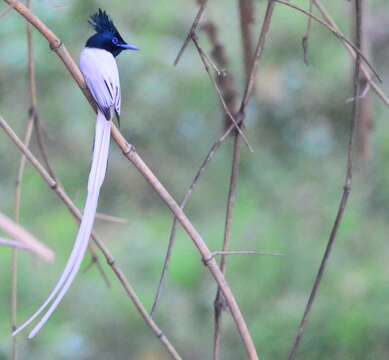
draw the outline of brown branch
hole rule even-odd
[[[359,109],[359,96],[358,98],[360,83],[360,75],[361,57],[360,52],[357,52],[353,80],[353,104],[352,108],[350,132],[349,140],[347,150],[347,156],[346,175],[342,195],[333,227],[332,228],[326,248],[317,274],[301,321],[291,350],[288,359],[291,360],[295,359],[304,331],[311,310],[321,283],[322,278],[328,262],[334,243],[335,243],[339,227],[342,223],[343,217],[351,190],[352,180],[352,155],[354,135]],[[361,26],[362,21],[361,0],[355,0],[356,43],[357,50],[361,48],[362,35]]]
[[[271,0],[268,3],[257,45],[254,58],[251,65],[250,70],[247,74],[247,83],[238,116],[243,125],[245,118],[245,109],[252,94],[258,66],[264,49],[267,37],[269,31],[275,3]],[[230,243],[236,197],[237,187],[239,175],[239,168],[241,153],[241,139],[235,133],[231,172],[229,192],[227,201],[226,216],[222,252],[228,252]],[[221,356],[221,339],[222,313],[225,308],[225,299],[220,288],[218,286],[214,302],[214,344],[213,359],[218,360]],[[226,271],[226,256],[222,254],[220,260],[220,269],[224,275]]]
[[[153,320],[148,316],[147,312],[129,283],[124,274],[116,264],[116,262],[105,246],[93,231],[91,237],[104,256],[108,264],[119,280],[122,286],[133,303],[147,324],[158,338],[159,338],[173,359],[181,359],[174,348]],[[80,222],[82,218],[82,213],[74,204],[61,185],[58,184],[54,178],[53,179],[44,167],[18,137],[5,120],[0,115],[0,126],[11,140],[24,155],[42,178],[66,206],[75,219]]]
[[[186,48],[190,41],[192,36],[195,32],[198,26],[206,6],[208,0],[199,0],[200,7],[196,15],[184,42],[178,53],[176,58],[174,62],[175,67],[179,62]]]
[[[154,189],[164,202],[174,214],[195,245],[204,260],[208,259],[210,255],[210,251],[198,232],[179,206],[168,192],[147,166],[131,145],[125,139],[116,126],[112,126],[112,136],[115,141],[125,156]],[[91,104],[95,108],[94,102],[87,88],[81,73],[77,66],[65,47],[57,36],[40,20],[20,2],[16,0],[3,0],[15,7],[16,11],[20,13],[24,18],[35,26],[47,40],[52,48],[60,58],[77,83],[80,87]],[[231,313],[246,350],[247,354],[250,359],[258,359],[255,347],[249,331],[241,313],[239,307],[229,286],[215,261],[207,262],[207,267],[217,283],[221,288],[228,304]]]
[[[309,38],[312,26],[312,18],[313,17],[309,16],[307,22],[307,26],[306,31],[302,39],[303,56],[305,64],[308,65],[309,65],[308,56],[308,50]],[[313,0],[309,0],[309,14],[313,15],[312,14],[313,8]]]

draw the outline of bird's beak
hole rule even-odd
[[[140,49],[135,46],[136,45],[129,44],[120,44],[119,46],[124,49],[137,51]]]

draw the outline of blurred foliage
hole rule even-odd
[[[344,181],[346,144],[352,105],[344,103],[351,95],[352,62],[339,41],[325,29],[314,24],[310,40],[308,67],[303,64],[301,45],[307,19],[291,10],[277,4],[273,23],[256,84],[256,96],[248,110],[247,133],[256,153],[243,150],[232,248],[283,252],[283,257],[229,257],[228,277],[252,332],[259,351],[264,359],[284,359],[291,345],[334,219]],[[60,37],[76,58],[90,34],[86,20],[100,5],[112,15],[124,38],[141,47],[141,52],[121,55],[118,59],[121,78],[123,104],[121,130],[176,198],[180,200],[207,151],[221,132],[221,114],[217,98],[195,50],[190,45],[177,68],[172,63],[196,11],[195,2],[146,0],[137,2],[123,2],[42,0],[34,2],[34,10]],[[384,359],[389,357],[388,217],[389,203],[389,126],[387,109],[372,93],[374,128],[371,136],[372,158],[367,162],[356,161],[353,189],[347,211],[300,349],[301,359]],[[112,282],[112,288],[107,289],[95,268],[79,275],[68,295],[42,333],[33,341],[27,341],[24,333],[19,338],[20,359],[166,359],[167,355],[155,337],[144,324],[107,266],[103,264]],[[171,225],[171,214],[112,144],[108,175],[101,196],[100,211],[129,219],[127,225],[120,225],[97,221],[96,228],[149,309],[157,285]],[[38,87],[39,112],[46,130],[50,159],[65,188],[80,207],[83,203],[93,137],[94,115],[69,75],[41,37],[35,31],[34,38]],[[210,359],[215,284],[201,263],[196,250],[183,232],[179,231],[168,279],[156,320],[186,359]],[[19,257],[19,321],[26,319],[41,303],[62,271],[75,237],[76,226],[68,211],[29,166],[23,182],[22,224],[56,251],[57,261],[52,267],[22,253]],[[22,136],[29,105],[28,99],[25,24],[17,14],[11,13],[0,20],[0,112]],[[218,153],[187,208],[187,212],[211,248],[219,249],[222,241],[232,148],[230,140]],[[237,1],[210,1],[207,15],[217,24],[240,90],[244,87]],[[14,185],[20,155],[4,134],[0,134],[0,209],[12,217],[14,207]],[[2,248],[0,252],[1,308],[0,327],[0,359],[7,359],[10,351],[9,325],[10,251]],[[245,356],[232,320],[224,317],[223,359],[240,359]],[[327,1],[342,30],[350,34],[350,2]],[[384,81],[389,79],[388,47],[374,45],[372,59]],[[266,1],[258,1],[254,34],[258,34]],[[384,9],[385,1],[371,2],[372,17]],[[200,42],[210,51],[205,35],[200,33]],[[38,153],[35,140],[31,148]],[[308,1],[297,1],[303,7]],[[89,255],[82,266],[88,266]],[[383,89],[389,93],[387,81]]]

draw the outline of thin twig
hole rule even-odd
[[[50,175],[59,182],[59,180],[56,175],[50,163],[48,153],[47,146],[44,140],[42,123],[38,114],[36,110],[35,117],[35,130],[36,138],[39,150],[46,168]]]
[[[181,359],[172,345],[154,321],[148,315],[146,310],[129,283],[124,274],[116,264],[116,262],[105,246],[97,236],[95,232],[92,232],[91,237],[103,254],[108,264],[119,280],[130,299],[141,315],[146,323],[163,344],[173,359]],[[61,185],[58,184],[50,175],[44,167],[31,152],[22,142],[4,119],[0,115],[0,126],[11,140],[24,155],[29,162],[30,162],[37,172],[47,184],[49,188],[51,188],[66,206],[76,220],[80,222],[82,218],[82,213],[74,204]]]
[[[216,79],[218,85],[221,91],[222,96],[231,114],[237,114],[239,104],[238,93],[233,74],[228,70],[229,66],[228,55],[227,57],[226,49],[220,41],[216,24],[209,19],[201,28],[207,35],[210,43],[212,47],[211,54],[214,60],[219,65],[217,66],[225,70],[223,76],[217,76]],[[222,108],[224,115],[224,129],[228,129],[231,123],[230,117],[226,115],[224,109]]]
[[[248,147],[251,153],[253,150],[247,138],[241,129],[237,121],[229,109],[224,99],[221,91],[217,83],[211,73],[206,60],[205,54],[203,50],[198,41],[196,34],[192,34],[192,40],[198,52],[203,64],[206,71],[216,91],[223,108],[226,114],[230,119],[234,125],[237,131],[244,141]]]
[[[125,156],[158,194],[162,200],[177,218],[201,255],[203,259],[208,260],[210,253],[209,249],[196,229],[167,190],[164,187],[148,167],[143,160],[135,150],[133,146],[129,144],[114,124],[110,133]],[[51,47],[63,62],[66,67],[82,90],[92,107],[96,110],[96,106],[86,86],[85,81],[78,67],[61,41],[49,28],[19,1],[15,0],[3,0],[6,2],[13,5],[16,11],[20,13],[25,19],[33,24],[47,40]],[[215,261],[211,261],[206,266],[219,286],[221,287],[237,329],[244,345],[249,359],[259,359],[250,333],[245,322],[235,298],[229,286]]]
[[[106,214],[102,213],[97,213],[96,215],[96,219],[107,222],[118,224],[128,224],[128,220],[124,218],[119,217]]]
[[[361,70],[364,74],[365,78],[370,84],[373,90],[376,94],[383,102],[389,108],[389,99],[387,96],[379,86],[372,78],[370,74],[368,69],[364,63],[361,63]],[[324,20],[341,34],[343,35],[339,28],[335,22],[322,4],[319,0],[313,0],[315,5],[320,12]],[[346,42],[342,43],[355,61],[356,53],[353,47]]]
[[[204,11],[208,0],[201,0],[199,9],[196,15],[188,33],[181,48],[180,49],[175,60],[174,61],[174,66],[178,65],[179,62],[185,50],[191,39],[192,35],[196,30],[199,24],[199,23]]]
[[[251,64],[250,71],[247,76],[246,86],[240,109],[238,115],[243,125],[245,118],[245,110],[254,88],[254,81],[256,77],[258,67],[265,45],[270,26],[274,8],[274,2],[270,0],[267,6],[254,57]],[[237,187],[239,175],[239,168],[241,152],[241,139],[235,133],[231,170],[230,184],[227,202],[226,214],[222,252],[227,252],[229,249],[236,197]],[[214,342],[213,359],[218,360],[221,356],[221,339],[222,313],[225,308],[225,300],[220,288],[218,286],[214,302]],[[220,263],[220,269],[224,275],[226,271],[226,256],[221,254]]]
[[[295,10],[311,18],[326,28],[334,34],[336,38],[337,38],[343,42],[347,43],[356,53],[358,53],[361,58],[370,69],[373,74],[380,83],[383,83],[378,73],[360,50],[342,34],[333,27],[317,17],[303,9],[286,1],[280,0],[270,0],[286,6]]]
[[[34,61],[32,37],[32,27],[30,23],[26,23],[27,41],[28,63],[29,90],[30,92],[31,105],[28,117],[25,134],[24,143],[28,149],[30,143],[34,124],[34,115],[36,104],[35,72]],[[17,327],[17,254],[16,249],[12,249],[11,274],[11,334]],[[21,205],[22,183],[26,162],[24,155],[22,155],[19,164],[19,170],[17,176],[15,194],[15,220],[18,225],[20,222],[20,209]],[[11,356],[12,360],[17,360],[17,341],[16,337],[12,337],[12,345]],[[27,0],[27,6],[30,10],[31,7],[31,0]],[[8,9],[13,9],[10,5]]]
[[[13,10],[12,6],[8,5],[0,12],[0,19],[4,17],[11,12],[12,8]]]
[[[201,165],[186,193],[180,207],[184,209],[192,194],[195,187],[198,183],[208,167],[213,157],[235,127],[234,124],[231,124],[230,118],[226,115],[225,127],[226,131],[212,146]],[[177,224],[177,220],[174,216],[170,233],[167,251],[165,257],[162,270],[150,314],[154,317],[161,296],[176,237]],[[226,105],[231,113],[236,113],[238,105],[238,101],[237,97],[238,93],[235,86],[232,74],[228,71],[225,76],[219,77],[217,78],[222,94],[222,98],[226,100]],[[228,63],[223,47],[217,39],[217,30],[215,24],[208,20],[208,22],[201,27],[206,32],[213,47],[212,54],[216,63],[218,68],[227,69]]]
[[[243,250],[239,251],[216,251],[212,252],[212,257],[219,256],[229,256],[233,255],[244,256],[248,255],[261,256],[281,256],[285,255],[281,253],[267,252],[253,251],[247,250]]]
[[[309,38],[312,26],[312,18],[310,15],[307,20],[307,26],[306,31],[302,39],[303,56],[305,64],[308,65],[309,65],[308,56],[308,50]],[[313,0],[309,0],[309,14],[313,15],[312,14],[313,8]]]
[[[291,350],[288,359],[291,360],[295,359],[301,339],[302,339],[307,321],[321,283],[322,278],[337,236],[338,230],[341,224],[351,190],[352,180],[352,155],[354,134],[357,120],[359,107],[358,105],[359,101],[358,97],[360,84],[359,77],[360,73],[361,57],[360,52],[357,52],[353,80],[353,89],[354,99],[352,108],[350,132],[349,140],[347,150],[347,156],[346,175],[342,195],[333,227],[332,228],[326,248],[317,274],[301,321]],[[361,0],[355,0],[356,35],[356,45],[357,49],[361,49],[361,40],[362,36],[361,27],[362,19],[361,4]]]
[[[217,151],[229,136],[233,129],[235,128],[233,124],[231,124],[224,134],[214,143],[203,161],[193,180],[188,189],[180,205],[181,209],[184,210],[195,188],[199,182]],[[154,300],[150,314],[152,316],[154,316],[159,302],[167,272],[170,260],[176,237],[177,225],[178,225],[176,216],[174,217],[170,233],[168,246],[159,282]]]

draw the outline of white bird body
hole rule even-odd
[[[61,277],[44,303],[30,318],[12,334],[15,335],[22,331],[27,326],[51,304],[42,318],[29,334],[29,338],[34,337],[45,324],[62,300],[78,272],[87,249],[96,213],[100,189],[105,177],[108,158],[113,113],[120,115],[121,96],[120,91],[120,85],[117,65],[114,56],[106,50],[86,47],[82,52],[80,58],[80,67],[88,87],[98,106],[92,163],[88,181],[88,192],[83,214],[76,240],[70,256]]]

